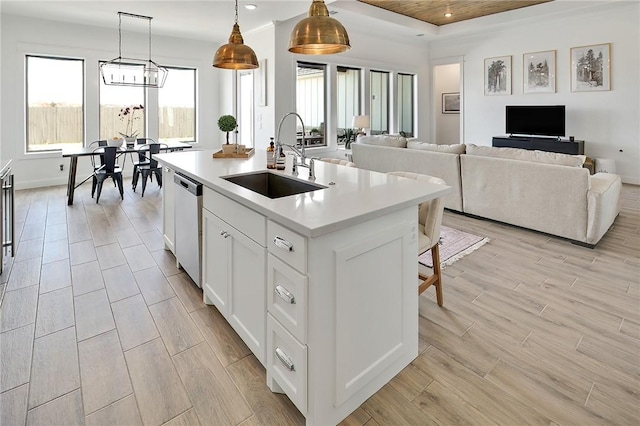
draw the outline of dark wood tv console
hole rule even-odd
[[[518,148],[532,150],[536,150],[577,155],[584,155],[584,140],[579,140],[569,141],[553,139],[554,138],[542,138],[522,136],[501,136],[492,138],[492,146],[497,147],[505,147]]]

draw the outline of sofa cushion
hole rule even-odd
[[[446,153],[459,154],[464,154],[466,146],[462,144],[444,145],[432,144],[415,140],[407,140],[407,148]]]
[[[534,150],[528,150],[516,148],[509,148],[482,146],[477,146],[473,144],[466,144],[466,154],[471,155],[508,159],[531,162],[576,167],[582,167],[586,158],[584,155],[573,155]]]
[[[385,146],[401,148],[405,148],[407,146],[407,142],[406,138],[401,136],[383,135],[373,135],[367,136],[359,135],[357,138],[357,142],[360,143],[372,145]]]

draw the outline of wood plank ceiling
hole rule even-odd
[[[397,0],[358,0],[358,1],[393,12],[439,26],[475,18],[530,6],[548,2],[552,0],[430,0],[415,1]],[[446,17],[444,13],[451,13],[451,17]]]

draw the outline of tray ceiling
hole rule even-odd
[[[471,19],[517,9],[548,2],[553,0],[512,0],[508,1],[502,0],[431,0],[427,1],[385,0],[357,0],[363,3],[367,4],[438,26]],[[446,17],[444,13],[451,13],[451,17]]]

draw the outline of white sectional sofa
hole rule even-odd
[[[469,145],[439,146],[451,151],[445,152],[433,145],[392,136],[366,136],[351,145],[353,158],[357,167],[383,172],[394,171],[407,171],[440,177],[454,188],[454,193],[445,200],[446,208],[464,213],[535,230],[569,239],[584,245],[594,246],[610,228],[620,211],[621,178],[614,174],[598,173],[590,176],[588,169],[582,167],[585,157],[538,151]]]
[[[406,139],[400,136],[393,136],[381,135],[379,136],[359,136],[356,143],[351,144],[353,161],[357,167],[375,171],[384,172],[401,171],[428,174],[441,178],[453,189],[453,193],[444,198],[444,206],[448,209],[463,212],[460,161],[460,153],[464,152],[465,145],[435,145]]]
[[[461,158],[464,212],[471,214],[563,237],[589,245],[595,245],[612,225],[620,210],[621,177],[617,175],[602,173],[590,175],[588,169],[583,167],[584,157],[528,150],[467,145],[466,153]]]

